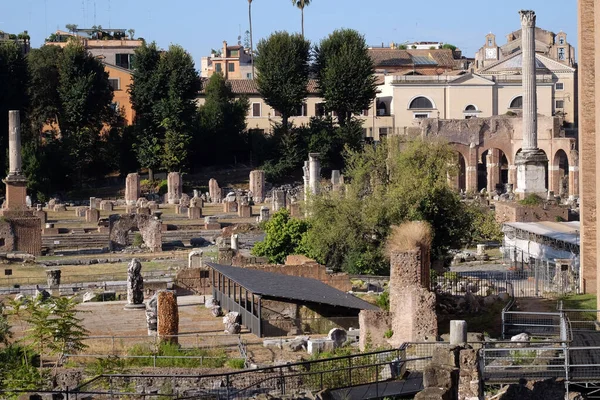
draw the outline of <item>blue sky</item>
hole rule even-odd
[[[534,9],[538,17],[538,26],[556,32],[563,30],[572,44],[577,45],[577,0],[498,0],[460,1],[436,0],[406,1],[392,0],[360,1],[356,0],[315,0],[305,10],[305,25],[306,37],[316,43],[337,28],[353,28],[364,34],[369,45],[377,45],[410,41],[441,41],[458,45],[465,55],[472,56],[483,45],[485,35],[490,32],[496,33],[500,44],[505,43],[505,35],[519,28],[518,9]],[[239,34],[248,30],[248,0],[21,0],[17,1],[1,0],[3,4],[0,16],[0,30],[11,33],[28,30],[35,48],[52,32],[68,23],[78,24],[80,28],[96,25],[115,28],[136,29],[136,36],[155,41],[165,49],[172,43],[181,45],[191,53],[199,69],[200,58],[210,53],[211,48],[220,48],[224,39],[235,45]],[[277,30],[300,31],[300,11],[292,6],[291,0],[254,0],[252,5],[255,42]]]

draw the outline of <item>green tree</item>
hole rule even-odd
[[[344,195],[328,194],[315,198],[310,205],[310,227],[303,246],[308,255],[333,268],[355,273],[387,273],[390,265],[385,258],[383,248],[391,226],[409,220],[424,220],[430,223],[433,229],[432,255],[433,259],[443,259],[448,249],[460,245],[470,227],[469,218],[465,218],[465,209],[457,194],[447,186],[447,174],[455,172],[449,165],[454,158],[453,152],[447,144],[420,140],[404,142],[397,138],[391,138],[377,146],[367,146],[361,151],[347,151],[345,177],[349,182]]]
[[[457,47],[451,44],[445,44],[440,48],[445,49],[449,49],[453,51],[454,51],[458,48]]]
[[[281,113],[283,126],[287,128],[289,117],[299,110],[307,96],[307,89],[309,74],[310,43],[299,35],[295,34],[291,35],[286,32],[275,32],[266,39],[261,40],[257,47],[257,54],[255,60],[257,71],[257,83],[259,91],[266,103]]]
[[[303,238],[307,231],[308,227],[308,223],[304,220],[296,219],[291,217],[287,209],[282,209],[274,214],[270,220],[266,222],[264,228],[266,233],[266,237],[264,241],[256,243],[252,251],[253,255],[268,257],[269,261],[273,263],[283,263],[288,254],[303,254],[306,252],[303,248]]]
[[[132,82],[129,89],[132,106],[135,111],[134,130],[135,141],[134,146],[137,158],[141,166],[148,169],[150,181],[153,181],[153,172],[161,166],[162,142],[163,138],[160,126],[161,121],[155,114],[154,109],[163,95],[158,69],[160,61],[160,53],[155,42],[148,44],[144,43],[136,49],[133,63]]]
[[[160,121],[160,125],[165,131],[163,154],[163,166],[169,171],[179,171],[187,166],[189,150],[197,114],[196,97],[200,88],[200,80],[191,55],[178,45],[171,45],[168,51],[161,56],[158,72],[160,85],[162,86],[162,96],[156,105],[155,112]]]
[[[204,163],[211,164],[225,162],[235,159],[237,153],[245,150],[243,136],[246,126],[246,117],[250,103],[246,97],[236,97],[232,90],[230,85],[220,73],[214,73],[208,81],[205,87],[205,102],[199,109],[200,134],[195,139],[199,157]]]
[[[301,10],[301,29],[303,39],[305,35],[304,30],[304,8],[309,5],[310,5],[311,1],[309,0],[292,0],[292,4],[294,5]]]
[[[13,41],[0,42],[0,127],[3,127],[0,136],[0,148],[6,149],[8,146],[8,113],[9,110],[18,110],[22,111],[26,109],[28,98],[27,100],[26,90],[28,78],[26,61],[19,46]],[[2,151],[0,154],[0,170],[4,171],[7,166],[6,152]]]
[[[353,29],[341,29],[333,32],[314,49],[315,59],[315,68],[319,88],[325,101],[326,108],[337,113],[339,123],[342,127],[351,119],[352,115],[357,114],[368,108],[376,95],[376,88],[373,62],[368,52],[368,47],[363,36]]]
[[[76,29],[77,31],[78,25],[76,24],[66,24],[65,28],[70,32],[75,33]]]
[[[469,230],[469,234],[465,240],[467,245],[473,245],[479,242],[495,241],[500,242],[503,238],[502,225],[495,220],[495,213],[491,211],[488,207],[477,202],[473,202],[466,205],[467,217],[470,219],[472,228]]]

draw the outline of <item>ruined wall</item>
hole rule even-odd
[[[359,324],[360,328],[359,341],[359,347],[362,352],[368,349],[383,348],[390,347],[386,337],[386,333],[391,330],[391,316],[389,312],[385,311],[361,310],[359,314]]]
[[[111,250],[117,250],[129,245],[128,231],[138,229],[147,248],[154,252],[158,252],[162,251],[162,221],[158,220],[153,216],[142,214],[130,214],[126,215],[111,215],[109,219],[109,237]]]
[[[14,246],[15,242],[14,233],[12,226],[6,219],[0,219],[0,252],[10,252],[14,250]]]
[[[526,222],[555,221],[560,218],[564,221],[568,221],[568,208],[557,206],[548,206],[546,210],[541,206],[526,206],[515,203],[503,202],[495,202],[495,215],[497,223],[518,222]]]
[[[189,268],[178,271],[174,282],[177,292],[193,292],[200,295],[212,295],[212,269],[206,267],[204,268]]]
[[[389,342],[392,346],[399,346],[406,341],[419,341],[430,340],[437,337],[437,317],[435,309],[436,303],[435,293],[429,291],[429,276],[424,272],[429,270],[429,254],[418,248],[413,250],[393,252],[390,256],[391,271],[390,278],[390,312],[392,316],[392,324],[393,335]]]
[[[162,340],[174,343],[178,343],[178,338],[169,336],[178,335],[179,321],[177,300],[176,296],[173,292],[165,291],[159,291],[157,298],[157,332],[160,337],[165,338]]]

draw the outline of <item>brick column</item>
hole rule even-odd
[[[477,172],[478,158],[478,153],[476,145],[472,142],[469,150],[468,159],[465,159],[466,179],[466,192],[478,192]]]
[[[549,191],[553,191],[556,195],[559,195],[560,191],[560,179],[561,181],[560,167],[558,163],[557,164],[553,164],[549,166],[549,172],[548,170],[549,176],[549,185],[548,189]]]

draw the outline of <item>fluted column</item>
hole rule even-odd
[[[528,10],[520,10],[522,33],[522,68],[523,90],[523,104],[522,108],[523,114],[523,151],[537,149],[537,91],[536,72],[535,49],[535,36],[536,16],[534,11]]]

